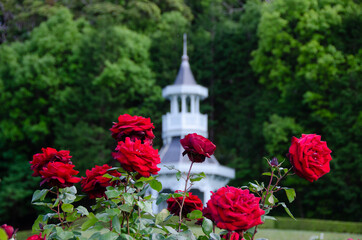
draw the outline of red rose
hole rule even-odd
[[[71,164],[67,164],[60,162],[51,162],[46,165],[48,166],[43,168],[40,172],[41,177],[44,179],[40,184],[41,185],[45,183],[46,182],[51,186],[56,186],[60,188],[70,187],[71,186],[75,184],[73,183],[78,183],[81,179],[77,177],[73,177],[73,175],[76,175],[80,172],[73,169],[75,166]]]
[[[221,236],[222,239],[233,240],[239,240],[240,236],[238,233],[234,232],[230,232]]]
[[[212,192],[212,195],[210,199],[207,203],[207,207],[203,211],[204,215],[209,218],[216,223],[217,227],[231,231],[244,231],[257,225],[262,224],[261,217],[266,211],[260,209],[259,204],[260,198],[256,197],[252,194],[249,193],[249,190],[243,190],[238,188],[226,186],[221,188],[215,193]]]
[[[73,163],[69,160],[73,157],[69,155],[69,151],[65,150],[60,150],[59,153],[56,149],[48,147],[47,148],[43,148],[41,149],[43,153],[38,153],[34,155],[33,156],[33,160],[29,162],[32,164],[31,169],[35,172],[31,175],[34,176],[40,176],[39,170],[40,171],[50,162],[61,162],[69,164]]]
[[[9,239],[12,238],[13,234],[14,236],[14,229],[13,227],[6,224],[4,224],[0,226],[0,228],[2,228],[6,233]]]
[[[182,216],[187,218],[187,214],[190,213],[195,210],[200,210],[201,212],[203,208],[203,204],[202,202],[198,196],[194,195],[193,196],[191,192],[188,192],[189,196],[186,196],[184,203],[184,205],[182,211]],[[178,215],[180,214],[180,207],[182,203],[183,199],[183,197],[178,197],[174,198],[170,197],[167,201],[168,206],[167,209],[171,214]],[[183,191],[177,190],[176,193],[183,193]]]
[[[112,153],[113,158],[120,162],[122,168],[129,172],[137,172],[144,177],[148,177],[152,174],[157,174],[160,169],[156,165],[160,163],[160,157],[157,150],[153,149],[151,145],[147,143],[142,144],[140,140],[136,140],[135,142],[131,141],[130,138],[126,138],[125,142],[118,142],[116,149],[117,152]]]
[[[110,186],[114,186],[117,185],[118,181],[115,181],[111,182],[112,179],[104,177],[102,176],[107,173],[112,176],[116,177],[120,177],[121,175],[122,174],[115,170],[107,171],[113,167],[111,167],[106,164],[102,166],[96,166],[90,170],[86,170],[86,177],[82,177],[81,184],[83,191],[83,192],[87,193],[90,199],[99,198],[104,197],[105,195],[106,187]]]
[[[155,137],[152,131],[154,128],[153,124],[149,118],[145,118],[141,116],[130,116],[129,114],[125,114],[118,117],[118,122],[114,122],[112,127],[110,130],[112,133],[112,137],[117,140],[117,142],[121,141],[125,141],[126,137],[130,137],[131,140],[134,141],[137,139],[141,140],[142,142],[147,141],[152,141]]]
[[[296,174],[301,177],[311,182],[315,181],[322,176],[330,171],[329,163],[332,159],[330,154],[332,151],[327,147],[327,143],[325,141],[321,141],[321,136],[314,134],[302,134],[302,137],[299,139],[295,137],[292,138],[292,143],[290,147],[288,156]]]
[[[207,156],[209,159],[213,154],[216,148],[216,147],[211,141],[204,137],[195,133],[186,135],[183,139],[179,140],[181,144],[185,150],[183,153],[183,155],[187,154],[189,158],[192,162],[203,162]]]
[[[27,240],[46,240],[46,236],[45,234],[43,238],[41,233],[38,234],[40,235],[33,235],[27,238]]]

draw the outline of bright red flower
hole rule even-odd
[[[46,165],[48,166],[43,168],[40,172],[41,177],[44,179],[40,184],[41,185],[47,182],[49,186],[56,186],[60,188],[70,187],[71,186],[75,184],[73,183],[77,183],[82,179],[73,176],[76,175],[80,172],[73,169],[75,166],[71,164],[67,164],[60,162],[51,162]]]
[[[43,238],[41,233],[38,234],[40,235],[33,235],[27,238],[27,240],[46,240],[46,236],[45,234]]]
[[[41,149],[43,153],[38,153],[34,155],[33,154],[33,159],[34,160],[30,161],[31,166],[32,164],[31,169],[35,172],[31,175],[33,176],[40,176],[39,170],[40,171],[45,167],[46,167],[49,162],[62,162],[67,164],[71,164],[73,163],[69,160],[73,157],[69,155],[69,151],[65,150],[60,150],[59,153],[56,149],[48,147],[47,148],[43,148]]]
[[[318,179],[322,176],[330,171],[330,166],[329,164],[332,159],[330,154],[332,151],[327,147],[327,143],[325,141],[321,141],[321,136],[314,134],[302,134],[302,137],[299,139],[295,137],[292,138],[292,143],[290,147],[288,156],[290,161],[293,166],[294,172],[299,176],[311,182],[312,182]]]
[[[216,147],[211,141],[204,137],[195,133],[186,135],[183,139],[179,140],[181,144],[185,150],[183,153],[183,155],[187,154],[189,158],[192,162],[203,162],[207,156],[209,159],[214,153]]]
[[[130,116],[129,114],[125,114],[118,117],[118,122],[114,122],[112,127],[110,130],[112,133],[112,137],[118,141],[116,142],[123,141],[128,137],[134,142],[136,138],[143,142],[148,141],[152,142],[155,136],[152,131],[154,128],[153,124],[149,118],[145,118],[141,116]]]
[[[138,172],[141,176],[145,177],[149,177],[151,174],[156,175],[160,169],[156,165],[160,163],[160,157],[157,150],[152,148],[151,144],[147,143],[142,144],[140,140],[135,140],[135,142],[131,141],[130,138],[126,138],[125,142],[118,142],[116,149],[117,152],[113,152],[112,155],[115,160],[119,161],[123,169],[129,172]]]
[[[4,224],[0,226],[0,228],[2,228],[6,233],[9,239],[12,238],[13,234],[14,236],[14,229],[13,227],[6,224]]]
[[[230,232],[221,236],[222,239],[231,240],[239,240],[240,238],[240,234],[236,232]],[[231,238],[230,236],[231,234]]]
[[[201,212],[203,208],[203,204],[202,202],[198,196],[194,195],[190,192],[189,191],[189,196],[186,196],[184,203],[184,205],[182,211],[182,216],[187,218],[187,214],[190,213],[195,210],[200,210]],[[182,203],[183,199],[183,197],[178,197],[174,198],[170,197],[167,201],[168,206],[167,209],[171,214],[178,215],[180,214],[180,207]],[[183,193],[183,191],[177,190],[176,193]]]
[[[105,195],[106,187],[111,186],[115,186],[117,185],[119,181],[115,181],[111,182],[112,178],[102,177],[107,173],[112,176],[116,177],[120,177],[122,175],[116,170],[108,170],[112,168],[112,167],[106,164],[102,166],[96,166],[90,170],[86,170],[86,177],[82,177],[81,184],[83,191],[83,192],[87,193],[90,199],[105,197]]]
[[[247,190],[243,190],[238,188],[226,186],[221,188],[215,193],[212,192],[212,195],[210,199],[207,203],[207,207],[203,209],[204,216],[205,216],[215,222],[217,227],[231,231],[244,231],[257,225],[262,224],[261,217],[266,211],[260,209],[259,203],[261,198],[256,197]]]

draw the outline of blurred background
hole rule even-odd
[[[320,134],[332,151],[331,172],[312,184],[296,176],[287,179],[284,185],[297,188],[297,199],[289,206],[295,217],[351,221],[361,221],[362,183],[362,98],[361,94],[362,76],[362,6],[359,0],[201,0],[126,0],[110,1],[88,0],[0,0],[0,222],[24,229],[31,226],[39,210],[30,205],[32,192],[39,187],[40,178],[31,177],[30,162],[33,154],[41,152],[42,147],[70,150],[73,163],[83,176],[86,169],[112,161],[110,153],[115,147],[109,129],[120,114],[140,115],[151,118],[156,127],[155,147],[161,148],[161,116],[169,110],[169,104],[161,95],[161,89],[174,82],[181,61],[183,32],[188,34],[188,53],[192,70],[198,83],[209,89],[209,96],[201,105],[201,111],[209,116],[209,138],[217,145],[216,156],[221,163],[236,169],[236,177],[229,185],[242,186],[254,179],[267,180],[259,176],[267,167],[264,157],[278,157],[279,161],[285,160],[292,136],[300,137],[302,132]],[[284,215],[283,210],[276,214]]]

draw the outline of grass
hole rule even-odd
[[[289,218],[278,218],[278,221],[268,221],[259,228],[256,238],[264,238],[270,240],[311,240],[323,239],[321,238],[316,238],[322,236],[324,240],[346,240],[350,238],[354,240],[362,239],[362,223],[350,222],[341,222],[324,220],[308,219],[299,219],[295,221]],[[21,231],[17,233],[17,240],[25,240],[32,235],[31,229],[26,231]],[[197,235],[203,235],[201,227],[195,226],[191,226],[192,231]]]

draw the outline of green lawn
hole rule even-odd
[[[257,233],[256,237],[259,238],[266,238],[269,240],[309,240],[314,236],[321,236],[321,233],[323,233],[323,240],[346,240],[349,238],[351,238],[355,240],[361,239],[362,240],[362,234],[337,233],[329,232],[304,231],[294,230],[282,230],[266,229],[262,229]]]

